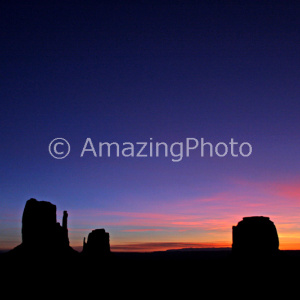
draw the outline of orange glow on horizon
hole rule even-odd
[[[141,253],[146,252],[150,252],[172,250],[188,248],[195,248],[193,249],[202,248],[200,249],[207,248],[214,248],[218,249],[227,248],[231,248],[232,244],[231,242],[201,243],[189,243],[179,242],[177,243],[173,242],[159,243],[161,242],[141,243],[137,243],[131,242],[133,243],[115,244],[111,244],[111,252],[139,252]],[[279,250],[285,251],[288,250],[296,250],[300,251],[300,242],[293,243],[291,242],[285,242],[279,244]],[[74,246],[73,248],[79,252],[82,250],[82,246]]]
[[[231,243],[219,242],[211,243],[207,242],[207,243],[172,242],[148,242],[150,243],[144,242],[146,243],[133,243],[114,245],[111,246],[111,250],[114,252],[148,252],[161,251],[182,249],[186,249],[190,248],[194,249],[217,248],[231,248]]]

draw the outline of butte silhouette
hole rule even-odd
[[[22,221],[22,243],[9,252],[10,255],[21,257],[30,257],[33,259],[43,257],[53,258],[57,259],[61,258],[63,259],[72,257],[76,257],[80,254],[72,248],[69,244],[68,229],[67,224],[68,215],[67,211],[63,211],[62,226],[57,220],[56,205],[46,201],[38,201],[32,198],[27,201],[23,212]],[[83,252],[85,257],[91,256],[94,258],[98,255],[100,258],[104,254],[110,253],[109,234],[103,229],[96,229],[91,232],[88,237],[88,242],[84,245]]]
[[[234,256],[241,257],[270,257],[278,254],[279,250],[279,241],[277,232],[276,228],[274,224],[268,217],[258,216],[251,217],[244,217],[237,225],[232,227],[232,252]]]

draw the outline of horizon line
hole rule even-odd
[[[232,249],[232,246],[226,245],[219,246],[213,245],[203,245],[199,244],[199,246],[190,246],[186,245],[185,247],[159,247],[159,245],[166,243],[155,242],[150,243],[139,243],[119,245],[112,245],[110,248],[112,253],[153,253],[157,252],[176,251],[180,251],[180,250],[184,251],[188,250],[195,251],[204,251],[208,249],[213,250],[218,250],[218,249],[223,251],[228,250],[228,251]],[[286,248],[279,248],[278,251],[300,251],[300,248],[293,248],[290,247]],[[0,248],[0,254],[3,253],[8,252],[12,250],[20,244],[16,246],[11,248]],[[82,246],[69,246],[73,249],[78,252],[82,252]],[[158,246],[152,248],[148,245],[151,244]],[[179,242],[175,244],[180,244]]]

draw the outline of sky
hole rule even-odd
[[[1,1],[0,6],[0,54],[1,64],[0,99],[1,103],[0,192],[0,249],[10,249],[21,243],[21,218],[26,201],[31,198],[49,201],[57,206],[57,221],[61,222],[63,210],[68,210],[69,237],[71,246],[80,250],[83,238],[93,229],[104,228],[110,235],[110,242],[112,251],[149,251],[179,248],[230,247],[232,242],[232,226],[247,216],[268,216],[274,223],[278,232],[281,249],[300,249],[300,158],[299,154],[300,142],[300,84],[300,5],[295,1],[63,1]],[[104,149],[100,156],[99,143],[116,143],[119,147],[119,157],[113,145],[110,157]],[[55,138],[62,138],[70,144],[70,153],[63,158],[68,145],[58,144],[53,148],[48,146]],[[192,147],[199,141],[199,146],[187,155],[186,148],[188,137]],[[201,140],[211,143],[213,152],[211,158],[208,144],[201,153]],[[167,156],[162,147],[156,156],[156,143],[167,144]],[[234,157],[229,144],[232,138],[235,143]],[[145,145],[142,158],[138,154],[141,145]],[[59,159],[52,157],[53,151],[60,155]]]

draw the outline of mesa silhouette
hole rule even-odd
[[[273,256],[278,255],[279,251],[279,240],[276,228],[274,224],[268,217],[258,216],[252,217],[244,217],[237,225],[232,227],[232,252],[235,256],[244,257],[269,257]]]
[[[110,254],[109,235],[104,229],[93,230],[89,235],[87,244],[85,241],[82,253],[77,252],[69,245],[68,228],[67,224],[68,220],[68,215],[67,211],[63,211],[62,226],[57,220],[56,205],[46,201],[38,201],[32,198],[27,201],[23,212],[22,221],[22,243],[7,253],[6,258],[8,259],[16,259],[19,263],[30,259],[31,263],[41,262],[41,259],[51,262],[56,261],[65,261],[79,259],[79,254],[96,259],[96,253],[99,253],[99,258],[109,254]]]
[[[77,252],[70,246],[68,234],[68,211],[63,212],[62,225],[57,221],[56,206],[52,203],[31,198],[26,203],[22,218],[22,243],[6,253],[1,255],[2,262],[24,264],[37,265],[41,263],[51,265],[69,264],[75,267],[98,266],[112,268],[125,268],[129,269],[133,267],[145,269],[145,265],[149,268],[174,266],[188,268],[194,268],[198,263],[202,268],[206,266],[218,268],[231,266],[240,261],[247,262],[251,261],[262,262],[271,261],[276,264],[281,263],[283,258],[299,262],[298,252],[285,251],[284,256],[279,249],[279,240],[275,224],[267,217],[260,216],[246,217],[236,225],[232,227],[232,248],[228,251],[212,249],[197,251],[172,250],[148,253],[129,253],[111,252],[109,234],[103,228],[93,230],[88,234],[87,242],[84,237],[82,252]]]

